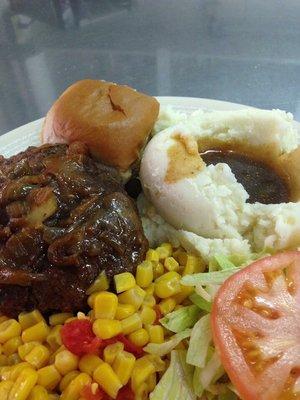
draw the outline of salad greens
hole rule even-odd
[[[183,340],[187,338],[191,335],[191,329],[187,329],[183,331],[174,335],[167,341],[161,344],[151,343],[144,347],[144,351],[161,357],[169,353]]]
[[[189,306],[183,307],[166,315],[165,317],[159,320],[162,326],[171,331],[177,333],[182,331],[193,326],[197,321],[199,317],[199,313],[200,311],[196,304]]]
[[[211,312],[212,304],[196,293],[194,291],[189,297],[189,298],[193,304],[194,304],[201,310],[208,312],[208,313]]]
[[[212,340],[212,336],[210,324],[210,318],[209,313],[200,319],[193,327],[190,339],[189,346],[187,353],[187,362],[192,365],[202,368],[204,369],[208,351],[209,346]]]
[[[229,258],[218,254],[209,262],[208,271],[191,275],[187,275],[182,278],[181,283],[186,286],[194,286],[195,291],[188,298],[193,304],[179,308],[160,319],[160,324],[170,331],[175,333],[168,341],[161,344],[150,343],[143,349],[148,353],[161,356],[171,353],[171,361],[168,368],[150,396],[150,400],[195,400],[199,398],[205,400],[236,400],[237,397],[231,384],[227,379],[221,383],[217,380],[225,374],[218,355],[212,343],[212,335],[210,323],[210,315],[213,298],[219,287],[225,280],[240,269],[241,263],[239,259],[235,264],[233,257]],[[185,350],[173,350],[182,342],[189,347]]]
[[[200,284],[202,285],[213,284],[221,284],[228,278],[239,270],[239,268],[229,268],[231,269],[226,269],[219,271],[208,272],[198,273],[191,275],[187,275],[182,278],[181,283],[184,285],[188,286],[192,286]]]
[[[154,390],[150,396],[150,400],[196,400],[196,395],[193,389],[193,385],[192,381],[193,377],[193,370],[195,369],[186,362],[186,350],[173,350],[171,353],[171,360],[170,365],[168,369],[161,379],[159,383]]]

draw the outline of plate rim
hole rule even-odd
[[[42,144],[38,137],[45,117],[42,117],[15,128],[1,135],[0,136],[0,154],[6,157],[9,157],[22,151],[31,146],[37,146]],[[248,105],[221,100],[197,97],[179,96],[154,96],[162,106],[170,106],[177,110],[188,113],[199,109],[211,110],[230,111],[242,109],[256,108]],[[300,122],[295,121],[296,124],[300,135]]]

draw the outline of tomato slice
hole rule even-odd
[[[247,400],[281,400],[300,399],[300,251],[282,253],[259,260],[238,272],[225,281],[216,295],[212,311],[212,324],[213,336],[216,347],[219,351],[223,365],[232,382],[236,387],[242,399]]]
[[[61,331],[61,335],[62,341],[65,347],[70,351],[75,354],[79,356],[90,353],[97,353],[101,345],[102,340],[96,337],[92,329],[92,323],[87,319],[76,319],[72,321],[67,323],[62,327]]]

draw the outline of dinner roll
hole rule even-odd
[[[123,171],[127,170],[137,159],[140,151],[146,141],[159,113],[159,103],[155,98],[136,91],[130,87],[99,80],[82,80],[73,84],[56,100],[47,114],[42,131],[42,143],[70,143],[76,141],[85,142],[93,156],[105,163],[116,167]]]

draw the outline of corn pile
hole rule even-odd
[[[168,365],[168,356],[164,359],[143,352],[142,348],[149,343],[162,343],[173,335],[158,323],[158,318],[189,303],[188,297],[191,293],[191,288],[180,285],[181,276],[202,271],[204,267],[200,259],[188,254],[181,249],[173,249],[169,243],[165,243],[155,249],[150,249],[147,253],[146,260],[137,267],[136,276],[126,272],[116,275],[114,279],[116,293],[108,292],[109,285],[105,274],[101,274],[88,291],[88,304],[91,309],[87,314],[80,312],[75,318],[72,314],[61,313],[50,316],[48,324],[38,310],[20,314],[17,321],[0,315],[0,400],[53,400],[57,399],[68,400],[135,399],[139,400],[147,399]],[[94,350],[85,351],[80,349],[81,343],[73,349],[62,339],[65,328],[73,335],[76,334],[68,328],[83,321],[91,326],[91,334],[96,338]]]

